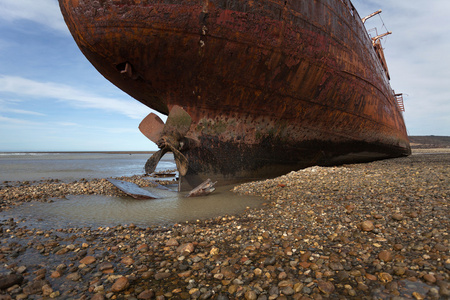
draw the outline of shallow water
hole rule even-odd
[[[152,188],[145,188],[162,198],[161,199],[143,200],[137,200],[130,197],[114,197],[99,195],[69,195],[64,199],[56,199],[51,203],[44,203],[38,202],[26,203],[11,210],[0,213],[0,220],[11,218],[23,221],[22,226],[37,227],[41,229],[93,226],[113,226],[125,224],[145,225],[166,224],[189,221],[242,212],[247,207],[256,207],[262,204],[262,198],[246,196],[240,196],[229,191],[233,186],[220,187],[212,194],[206,197],[185,198],[183,194],[175,192],[178,186],[173,186],[173,191],[168,191]],[[58,179],[64,182],[82,179],[105,178],[138,175],[144,174],[144,165],[151,154],[101,153],[0,153],[0,182],[7,181],[30,181],[46,179]],[[162,171],[176,168],[173,155],[170,153],[165,155],[159,163],[156,171]]]
[[[124,176],[140,175],[144,174],[144,167],[145,163],[151,154],[123,153],[45,153],[41,152],[31,153],[26,152],[8,153],[0,153],[0,182],[7,181],[32,181],[46,179],[58,179],[65,182],[82,179],[119,177]],[[156,171],[159,171],[176,168],[173,156],[170,152],[164,156],[158,165]]]
[[[434,288],[438,294],[440,287],[438,286],[429,285],[423,282],[419,281],[412,281],[405,279],[398,281],[398,290],[399,294],[398,297],[402,299],[419,299],[413,295],[414,292],[418,293],[422,295],[428,295],[431,289]],[[386,290],[384,286],[380,286],[380,288],[372,290],[372,296],[376,299],[393,299],[392,295]]]
[[[0,213],[0,221],[13,218],[17,221],[21,220],[21,226],[33,227],[43,229],[53,229],[73,227],[86,227],[113,226],[128,224],[132,223],[139,226],[156,225],[162,225],[233,214],[245,211],[246,207],[259,207],[263,202],[262,198],[250,196],[241,196],[229,191],[233,186],[225,186],[217,189],[213,194],[203,197],[186,198],[184,193],[180,193],[152,188],[145,188],[163,198],[160,199],[138,200],[129,197],[114,197],[97,195],[79,196],[70,195],[65,199],[56,199],[51,203],[45,203],[37,202],[24,204],[11,210]]]

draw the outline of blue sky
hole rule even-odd
[[[103,78],[90,64],[80,52],[65,25],[56,0],[0,0],[0,151],[134,151],[157,150],[156,146],[141,134],[138,129],[139,123],[151,110],[130,97]],[[362,17],[379,9],[383,9],[382,20],[393,34],[385,39],[383,43],[391,76],[391,85],[396,91],[405,93],[406,122],[410,135],[450,135],[450,43],[447,37],[450,29],[446,14],[450,11],[450,0],[429,0],[425,6],[422,0],[354,0],[353,3]],[[376,26],[381,30],[382,21],[378,16],[366,23],[368,30]]]

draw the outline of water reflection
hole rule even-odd
[[[212,194],[206,197],[186,198],[184,193],[148,188],[151,192],[157,194],[162,199],[138,200],[128,197],[113,197],[100,195],[78,196],[70,195],[65,199],[57,199],[52,203],[28,203],[0,214],[0,219],[15,218],[23,221],[23,226],[42,228],[59,228],[93,226],[113,226],[132,223],[141,226],[189,221],[243,212],[248,207],[257,207],[263,204],[262,198],[249,196],[241,196],[230,192],[231,186],[220,187]]]

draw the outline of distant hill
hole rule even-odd
[[[410,144],[411,144],[411,148],[421,149],[432,148],[450,148],[450,136],[436,136],[433,135],[429,136],[409,136]]]

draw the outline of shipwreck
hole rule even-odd
[[[68,27],[83,54],[103,76],[124,91],[150,108],[168,116],[166,124],[155,114],[148,115],[140,125],[141,131],[162,149],[155,153],[146,164],[146,171],[150,173],[165,152],[173,152],[183,183],[193,187],[209,178],[220,184],[274,177],[295,170],[314,165],[333,165],[368,161],[410,155],[410,148],[399,99],[391,87],[389,73],[379,37],[371,38],[368,34],[363,21],[349,0],[75,0],[59,0],[61,10]]]

